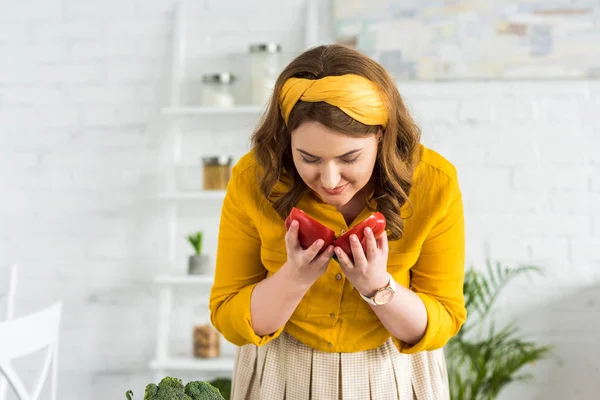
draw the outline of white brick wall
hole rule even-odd
[[[26,313],[60,298],[65,301],[60,363],[60,399],[120,399],[127,388],[141,391],[151,378],[146,365],[153,356],[156,296],[149,278],[159,267],[165,240],[159,205],[147,200],[158,188],[156,164],[162,139],[153,122],[164,82],[161,75],[170,37],[170,1],[10,0],[2,3],[0,14],[0,292],[4,293],[9,263],[18,262],[22,267],[17,313]],[[536,263],[546,268],[546,276],[522,282],[507,290],[502,318],[516,318],[533,338],[557,345],[553,358],[532,368],[537,380],[527,387],[513,386],[503,399],[590,399],[597,395],[600,352],[596,339],[600,324],[600,136],[600,82],[588,81],[518,81],[506,82],[399,83],[400,90],[423,129],[423,141],[446,156],[457,166],[465,201],[469,263],[481,268],[486,257],[509,264]],[[275,31],[283,43],[298,43],[301,1],[281,3],[265,0],[252,2],[205,0],[203,34],[222,40],[225,47],[244,48],[247,40],[267,37]],[[208,128],[222,129],[212,139],[214,144],[238,150],[247,143],[248,131],[233,131],[214,120]],[[189,206],[183,210],[188,219],[185,229],[217,224]],[[188,349],[189,331],[177,332],[176,349]],[[182,306],[180,326],[194,317]],[[212,137],[205,134],[189,140],[194,145]],[[179,302],[202,302],[192,294]],[[230,23],[250,14],[247,24]],[[184,258],[188,251],[184,241],[178,246]],[[214,248],[215,238],[208,237],[207,245]]]

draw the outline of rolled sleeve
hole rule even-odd
[[[223,335],[227,340],[239,346],[247,344],[253,344],[260,346],[265,344],[279,336],[284,328],[282,327],[274,333],[263,336],[257,336],[252,327],[252,321],[250,309],[250,304],[252,292],[256,284],[252,284],[243,288],[234,295],[229,297],[227,301],[217,306],[216,312],[212,314],[215,315],[224,312],[220,315],[221,319],[217,317],[213,318],[213,324]],[[219,321],[217,326],[215,321]]]
[[[269,335],[261,336],[256,335],[252,327],[251,308],[251,298],[254,287],[266,277],[267,271],[262,264],[260,256],[261,244],[259,234],[253,221],[247,213],[247,205],[256,195],[241,173],[236,166],[233,171],[223,204],[222,208],[219,232],[214,283],[211,290],[209,307],[212,325],[230,342],[239,346],[247,344],[263,345],[280,335],[283,328]]]
[[[424,303],[428,318],[427,327],[424,335],[420,341],[412,346],[397,339],[394,339],[396,345],[401,352],[409,354],[441,348],[457,333],[466,320],[466,311],[463,291],[465,251],[464,214],[461,194],[457,184],[453,182],[450,192],[448,204],[437,223],[433,228],[424,243],[419,258],[416,263],[411,269],[411,288]]]

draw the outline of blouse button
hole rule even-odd
[[[345,230],[343,229],[341,229],[340,234],[341,235],[345,233]]]
[[[335,314],[334,313],[330,313],[330,318],[333,319],[335,318]]]
[[[338,273],[337,275],[336,273],[335,279],[337,280],[341,280],[342,277],[340,273]]]
[[[327,344],[329,348],[330,348],[334,345],[330,342]]]

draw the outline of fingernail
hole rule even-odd
[[[294,228],[298,226],[298,222],[295,220],[293,220],[291,224],[292,228],[293,226]]]
[[[327,250],[329,254],[332,254],[334,251],[334,247],[330,245]]]
[[[318,239],[316,243],[318,247],[319,246],[322,246],[324,242],[322,239]]]
[[[340,248],[337,248],[336,247],[335,252],[338,256],[341,255],[342,252]]]
[[[352,241],[357,242],[358,240],[357,236],[353,234],[352,236],[351,234],[351,239]]]
[[[365,227],[365,232],[368,236],[369,235],[372,233],[371,229],[367,227],[366,229]]]

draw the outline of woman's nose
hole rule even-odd
[[[338,184],[340,180],[340,173],[338,167],[334,163],[330,163],[325,165],[320,174],[321,176],[321,182],[324,188],[329,189],[334,189]]]

